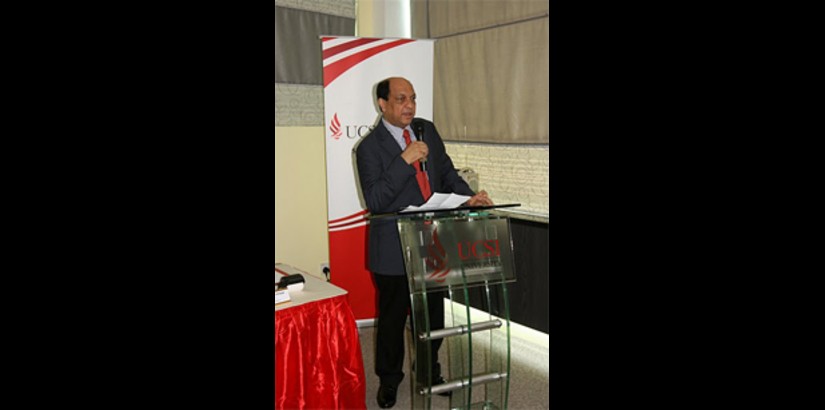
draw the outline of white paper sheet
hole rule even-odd
[[[400,212],[424,211],[429,210],[440,210],[453,209],[460,206],[470,199],[470,196],[461,195],[453,193],[448,194],[442,193],[433,193],[429,200],[424,204],[420,206],[409,206]]]
[[[279,290],[275,292],[275,304],[286,302],[290,301],[291,299],[289,293],[289,291],[284,289],[285,290]]]

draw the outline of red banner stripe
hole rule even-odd
[[[362,45],[381,40],[377,38],[361,38],[345,43],[323,50],[323,61],[333,56],[345,51]]]
[[[357,218],[359,219],[354,219],[350,221],[340,222],[336,224],[331,224],[327,225],[327,228],[331,229],[340,228],[344,226],[348,226],[359,223],[365,223],[368,221],[364,218]]]
[[[365,222],[365,218],[360,218],[354,220],[337,224],[331,224],[327,226],[330,228],[338,228],[355,224]]]
[[[331,220],[328,221],[328,224],[333,224],[337,222],[352,218],[358,216],[366,214],[369,211],[365,210],[360,211],[347,216],[342,217],[337,219]]]
[[[338,226],[330,227],[328,228],[328,232],[332,232],[342,230],[352,229],[361,226],[366,225],[366,221],[362,220],[360,221],[356,221],[350,224],[346,224]]]
[[[329,40],[337,39],[339,37],[322,37],[322,42],[325,42]]]
[[[389,49],[393,48],[415,41],[412,39],[403,39],[384,44],[371,48],[362,51],[332,63],[324,67],[324,87],[326,87],[339,76],[351,68],[363,61],[373,56]]]

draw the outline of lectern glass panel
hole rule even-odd
[[[418,216],[397,220],[410,286],[410,291],[414,293],[446,288],[450,286],[472,286],[515,281],[509,223],[509,218],[484,213],[476,217],[464,215],[449,215],[437,217]]]

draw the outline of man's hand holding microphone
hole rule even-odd
[[[428,154],[428,148],[425,142],[419,141],[413,141],[404,150],[401,155],[403,159],[408,163],[406,164],[411,164],[416,161],[425,161]]]

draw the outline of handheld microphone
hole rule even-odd
[[[412,126],[415,133],[419,141],[424,142],[424,126],[423,121],[419,120],[414,120]],[[422,172],[427,172],[427,158],[425,157],[420,160],[421,168]]]

